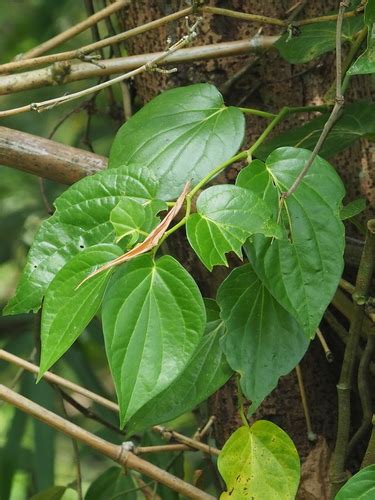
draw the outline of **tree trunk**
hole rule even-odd
[[[308,64],[294,66],[281,59],[274,49],[262,54],[236,57],[179,66],[177,74],[147,73],[135,78],[133,85],[137,100],[142,104],[148,101],[163,90],[171,87],[201,82],[211,82],[224,92],[227,104],[246,106],[276,112],[286,105],[300,106],[314,103],[321,104],[325,93],[335,78],[334,55],[330,54]],[[327,340],[337,349],[335,363],[328,364],[318,341],[313,342],[301,366],[311,413],[313,428],[316,433],[325,436],[331,444],[335,434],[336,418],[336,385],[341,356],[340,349],[334,339],[328,336]],[[312,445],[307,438],[306,426],[295,371],[281,379],[279,385],[265,401],[256,413],[255,418],[264,418],[274,421],[291,435],[302,457],[306,457]],[[348,190],[348,199],[356,198],[361,194],[371,198],[373,177],[374,153],[363,140],[334,159],[333,163],[339,171]],[[257,34],[260,25],[218,16],[205,15],[200,28],[200,34],[193,45],[200,45],[224,41],[247,39]],[[217,441],[220,447],[240,423],[237,412],[236,383],[232,380],[210,399],[210,410],[217,418],[215,431]],[[138,0],[122,13],[120,20],[123,28],[128,29],[168,14],[186,6],[182,0]],[[217,268],[212,276],[204,270],[192,252],[188,252],[184,236],[177,236],[172,243],[173,251],[194,275],[206,296],[215,297],[217,287],[228,272],[226,268]],[[168,37],[175,41],[187,32],[183,19],[130,40],[126,47],[131,55],[161,50],[166,47]],[[286,19],[290,8],[296,4],[295,0],[270,0],[263,2],[252,0],[218,0],[205,2],[210,5]],[[317,0],[313,2],[301,2],[304,6],[300,14],[305,18],[327,13],[338,8],[338,0]],[[251,116],[248,120],[247,144],[251,144],[265,127],[264,119]],[[356,78],[348,99],[369,98],[370,88],[367,80]],[[295,117],[284,121],[279,128],[279,132],[307,117]],[[261,34],[272,35],[280,33],[277,27],[264,26]],[[231,181],[236,173],[236,168],[226,174],[226,181]],[[242,74],[237,78],[240,69]]]

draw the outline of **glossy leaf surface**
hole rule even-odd
[[[146,404],[131,418],[126,428],[129,434],[149,428],[153,425],[169,421],[191,410],[204,401],[223,385],[233,373],[227,362],[220,345],[225,333],[225,327],[219,316],[219,309],[214,300],[206,301],[207,319],[206,331],[195,351],[185,368],[169,387]]]
[[[287,434],[272,422],[259,420],[250,427],[244,426],[235,431],[225,444],[218,458],[218,465],[219,471],[227,486],[227,492],[222,493],[220,500],[242,500],[246,499],[265,500],[294,500],[300,479],[300,463],[297,451],[293,443]]]
[[[26,265],[16,291],[16,295],[11,299],[4,310],[4,314],[16,314],[38,310],[48,286],[58,271],[75,255],[85,248],[101,243],[112,242],[116,239],[113,227],[110,221],[110,213],[122,196],[126,196],[136,200],[141,203],[154,198],[157,188],[157,182],[147,169],[128,167],[114,170],[107,170],[90,177],[86,177],[73,185],[56,200],[56,211],[54,215],[42,223],[29,252]]]
[[[372,500],[375,496],[375,463],[362,469],[347,481],[347,483],[343,486],[335,497],[335,500]]]
[[[103,302],[102,315],[106,350],[120,405],[121,427],[145,404],[164,390],[176,379],[186,366],[201,340],[205,325],[205,311],[202,297],[194,280],[176,260],[169,256],[164,256],[155,261],[147,254],[126,263],[113,275]]]
[[[189,243],[207,268],[211,270],[216,265],[227,265],[226,253],[233,251],[241,258],[242,254],[242,246],[249,236],[255,233],[261,233],[267,236],[281,236],[281,230],[271,217],[271,212],[266,203],[247,189],[231,185],[221,185],[211,187],[203,191],[199,197],[196,204],[197,212],[189,216],[186,227]]]
[[[301,327],[296,321],[272,296],[258,278],[251,266],[247,264],[234,270],[222,284],[218,292],[218,302],[221,308],[221,314],[227,330],[222,346],[231,367],[241,375],[240,384],[245,395],[252,403],[249,411],[253,412],[270,392],[276,387],[279,377],[288,373],[297,365],[306,351],[309,343]]]
[[[86,282],[77,289],[80,282],[91,272],[99,266],[122,254],[121,248],[112,244],[104,244],[94,246],[83,251],[67,263],[56,275],[47,290],[43,305],[41,327],[41,342],[42,346],[39,378],[60,358],[79,336],[91,320],[99,308],[111,271],[107,271]]]
[[[187,181],[191,180],[194,185],[211,171],[214,167],[228,159],[237,152],[243,140],[245,123],[243,115],[237,108],[225,107],[222,96],[214,86],[207,84],[198,84],[166,91],[147,104],[121,127],[115,139],[110,154],[109,169],[136,162],[148,167],[161,181],[157,196],[165,200],[175,199],[182,190]]]
[[[127,236],[127,246],[130,248],[140,240],[144,239],[161,220],[157,215],[160,211],[168,209],[166,203],[159,200],[150,200],[140,203],[131,198],[122,198],[111,213],[110,218],[116,233],[116,241],[120,241]]]
[[[375,136],[375,104],[371,102],[357,102],[346,106],[336,123],[334,125],[323,145],[319,155],[325,158],[328,158],[345,149],[361,138],[371,138]],[[284,146],[290,146],[308,149],[312,150],[316,144],[329,115],[325,113],[303,125],[285,132],[266,142],[256,150],[255,156],[260,159],[265,160],[268,155],[276,148]]]
[[[294,36],[287,32],[274,44],[282,57],[292,64],[299,64],[308,62],[327,52],[334,51],[336,43],[336,21],[330,21],[326,22],[321,22],[302,26]],[[358,17],[347,18],[343,20],[342,37],[342,42],[350,42],[358,31],[363,28],[363,16],[356,16]]]
[[[281,218],[288,238],[270,241],[260,235],[254,235],[251,244],[246,244],[245,248],[250,261],[261,280],[275,298],[302,326],[307,336],[313,337],[324,312],[336,290],[343,271],[344,229],[339,212],[345,191],[341,180],[331,165],[318,156],[295,192],[285,200]],[[294,148],[281,148],[274,151],[266,160],[265,167],[279,193],[286,192],[304,166],[311,153],[306,150]],[[258,182],[255,176],[253,186],[256,191]],[[248,168],[251,175],[251,164]]]

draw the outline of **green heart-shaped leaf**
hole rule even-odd
[[[241,387],[245,395],[252,403],[249,412],[254,412],[267,395],[276,387],[279,377],[288,373],[296,366],[306,351],[309,343],[301,327],[296,321],[272,296],[261,282],[249,264],[233,270],[219,288],[217,299],[221,309],[221,314],[228,332],[223,340],[222,347],[229,363],[232,368],[241,374]]]
[[[250,262],[261,280],[278,302],[297,319],[308,336],[313,337],[325,310],[336,291],[343,269],[343,254],[345,242],[343,225],[340,218],[340,209],[345,191],[341,180],[330,164],[318,156],[295,192],[285,200],[281,218],[289,237],[278,240],[268,240],[261,235],[256,235],[245,246]],[[303,168],[311,154],[308,150],[294,148],[279,148],[267,158],[265,167],[278,193],[286,192]],[[247,178],[247,187],[258,192],[258,181],[255,176],[253,184]],[[248,173],[251,178],[251,164]]]
[[[207,268],[211,270],[216,265],[227,265],[226,253],[233,251],[241,258],[242,254],[242,246],[249,236],[255,233],[261,233],[267,236],[282,236],[281,230],[272,219],[270,209],[264,201],[248,190],[237,186],[229,185],[217,185],[209,188],[202,192],[197,201],[197,213],[190,215],[186,226],[189,243]]]
[[[201,340],[205,324],[205,311],[202,297],[194,280],[176,260],[169,256],[164,256],[154,262],[150,255],[143,255],[124,264],[113,276],[104,299],[102,308],[103,328],[107,354],[120,406],[121,427],[145,404],[165,389],[176,379],[186,366]]]
[[[140,240],[144,239],[161,220],[157,215],[160,211],[167,209],[167,204],[159,200],[148,200],[142,203],[127,197],[121,199],[111,213],[110,218],[116,233],[117,241],[119,241],[126,237],[128,238],[128,246],[131,247]]]
[[[69,348],[82,332],[91,320],[99,308],[108,280],[111,270],[98,274],[78,288],[83,279],[97,268],[122,254],[121,248],[112,244],[100,244],[87,249],[74,257],[57,273],[47,290],[43,305],[41,327],[41,357],[39,379]]]
[[[207,320],[206,330],[203,337],[185,368],[169,387],[138,410],[129,421],[127,427],[128,434],[138,432],[157,424],[169,421],[191,410],[204,401],[223,385],[233,373],[229,366],[221,349],[220,344],[225,332],[225,327],[219,316],[219,309],[214,300],[206,300]]]
[[[29,252],[27,262],[15,294],[4,310],[3,314],[16,314],[38,310],[47,288],[57,272],[75,255],[84,249],[99,243],[115,241],[115,234],[110,220],[110,212],[124,195],[142,203],[155,198],[157,183],[148,169],[143,169],[134,166],[111,170],[107,170],[81,180],[73,185],[56,200],[56,211],[54,215],[42,223]]]
[[[214,167],[232,157],[238,150],[243,140],[245,127],[244,115],[237,108],[225,106],[221,95],[214,86],[207,84],[198,84],[166,91],[147,104],[124,124],[117,133],[110,153],[109,168],[115,167],[136,162],[148,167],[161,181],[157,196],[168,201],[179,195],[188,180],[194,185],[211,171]]]

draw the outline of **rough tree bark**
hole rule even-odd
[[[322,104],[322,97],[334,79],[334,56],[331,54],[303,66],[293,66],[282,60],[272,49],[267,54],[257,57],[253,55],[178,66],[179,72],[173,76],[160,73],[145,74],[135,79],[133,87],[137,99],[142,105],[163,90],[171,87],[201,82],[212,82],[224,92],[227,104],[248,106],[276,112],[284,105]],[[336,415],[336,386],[341,355],[339,343],[328,336],[328,341],[337,352],[335,363],[329,365],[319,344],[314,340],[301,366],[310,407],[314,431],[332,442],[335,435]],[[275,422],[291,435],[302,457],[306,457],[312,446],[307,439],[306,427],[295,372],[281,379],[279,385],[257,411],[255,418],[266,418]],[[345,183],[348,191],[348,199],[352,199],[361,194],[374,201],[373,184],[374,150],[363,141],[333,160]],[[254,36],[261,26],[224,17],[205,15],[196,44],[245,39]],[[230,434],[240,423],[238,419],[235,382],[231,381],[210,400],[210,410],[217,418],[215,433],[219,445],[223,444]],[[121,27],[128,29],[186,6],[183,0],[138,0],[120,14]],[[296,4],[295,0],[269,0],[262,2],[255,0],[210,0],[205,4],[286,19],[289,9]],[[184,237],[179,235],[173,242],[173,250],[196,277],[205,296],[214,297],[218,285],[228,271],[218,268],[211,277],[191,253],[187,253]],[[184,21],[180,21],[137,37],[126,44],[130,54],[138,54],[163,49],[169,36],[175,41],[185,32]],[[337,10],[338,0],[317,0],[313,2],[304,2],[303,17],[311,17]],[[248,132],[246,140],[249,145],[259,134],[266,125],[262,119],[251,116],[248,120]],[[362,79],[355,79],[349,98],[358,99],[370,97],[370,86]],[[261,33],[271,35],[279,33],[277,28],[264,26]],[[230,84],[234,75],[246,66],[247,70],[235,82]],[[234,170],[226,174],[226,181],[233,179]],[[284,122],[279,129],[288,128],[290,120]],[[302,117],[292,118],[297,123]]]

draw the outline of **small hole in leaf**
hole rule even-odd
[[[84,247],[85,246],[81,244],[80,246],[79,244],[79,248],[83,249]]]

